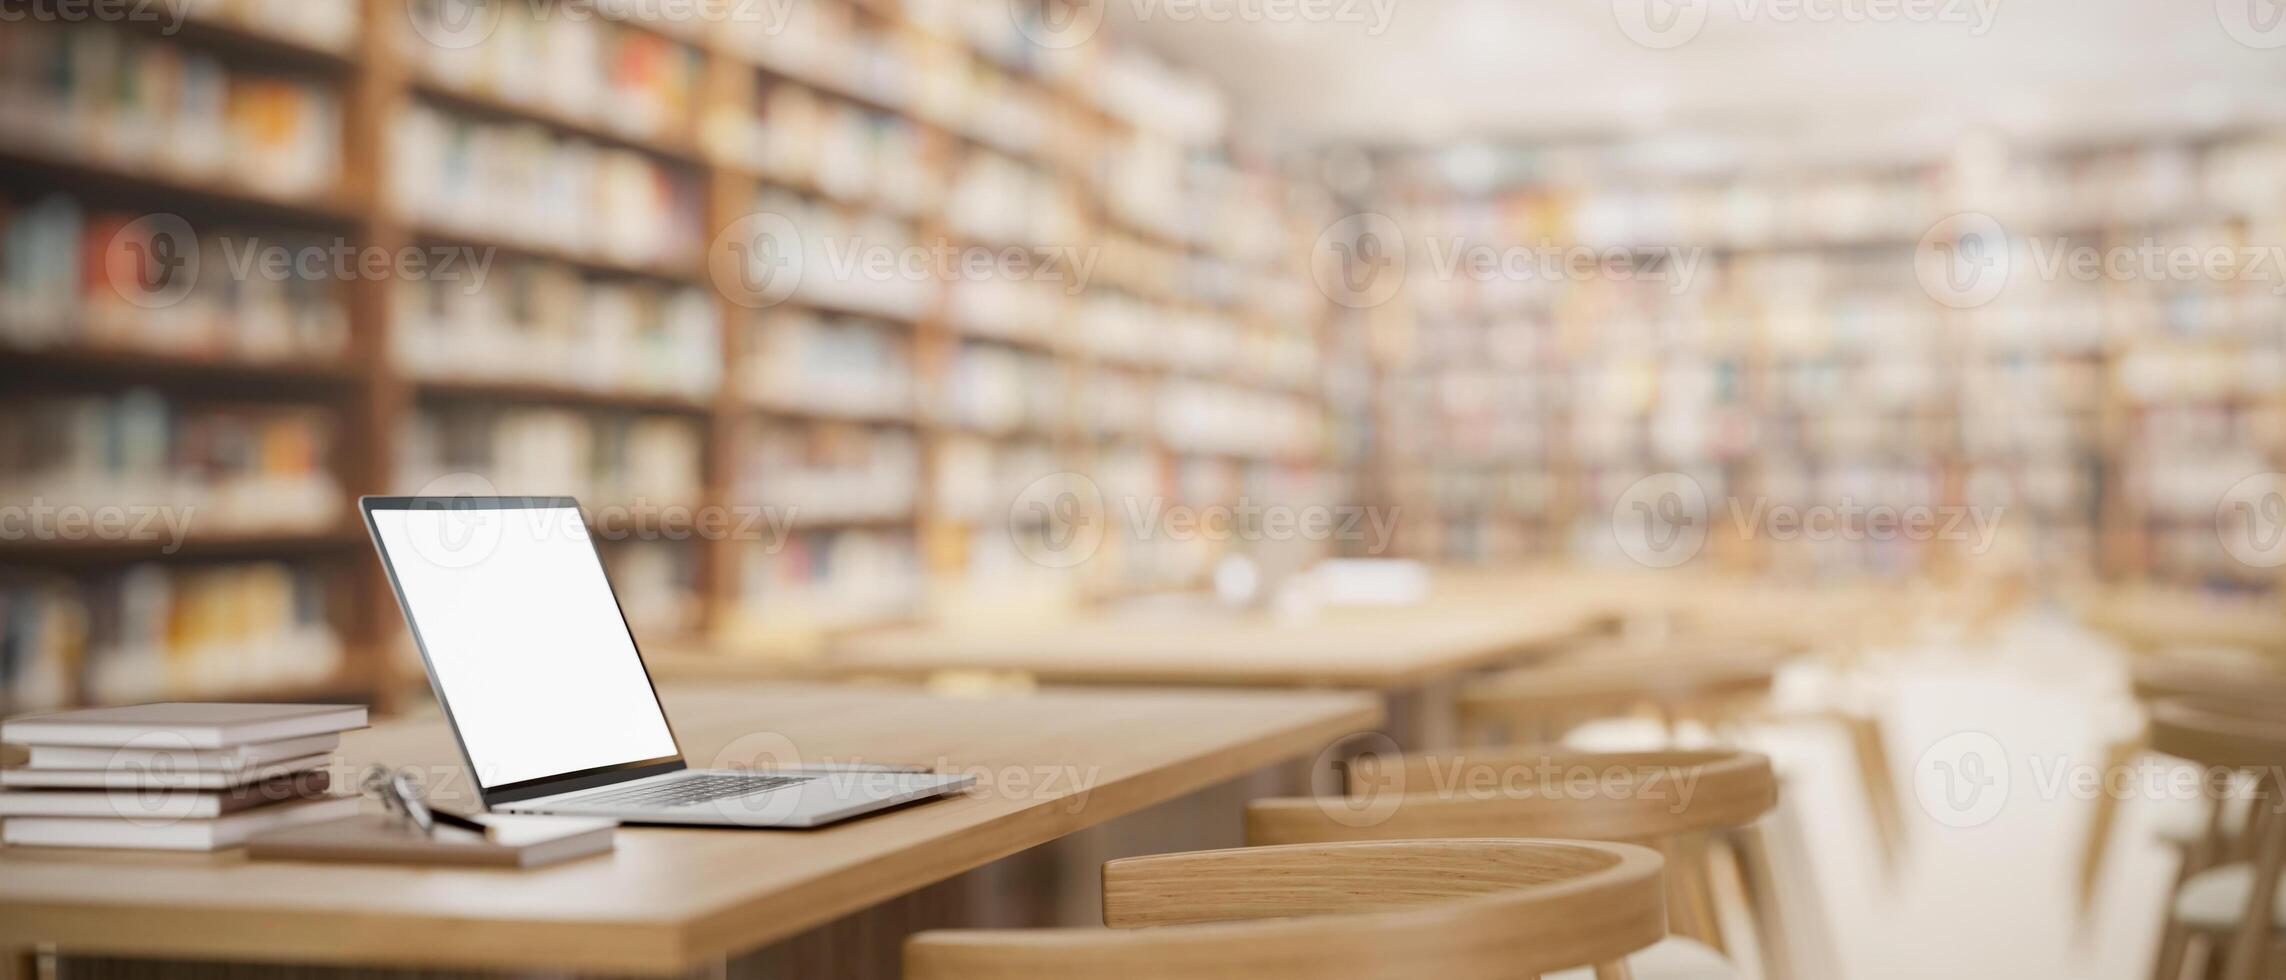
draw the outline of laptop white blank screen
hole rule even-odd
[[[434,681],[462,740],[480,785],[492,787],[678,754],[670,730],[577,508],[375,510],[370,514],[411,620],[426,650]]]

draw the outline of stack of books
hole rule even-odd
[[[195,703],[156,703],[21,717],[0,723],[0,742],[29,750],[26,764],[0,770],[0,842],[17,845],[203,850],[230,848],[269,830],[355,817],[360,803],[354,795],[337,795],[328,768],[341,732],[366,727],[366,710],[363,706]]]

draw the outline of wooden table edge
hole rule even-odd
[[[634,976],[676,976],[764,946],[1071,833],[1324,749],[1345,736],[1372,729],[1384,722],[1384,707],[1368,693],[1309,693],[1329,701],[1324,717],[1213,757],[1176,760],[1085,793],[1084,813],[1071,813],[1072,796],[1043,800],[956,839],[918,842],[831,875],[880,886],[842,889],[831,901],[788,892],[735,904],[679,921],[489,919],[375,913],[245,908],[205,909],[166,905],[0,901],[0,956],[42,948],[66,956],[102,956],[350,967],[512,970],[556,969]],[[164,921],[163,928],[121,925],[120,917]]]

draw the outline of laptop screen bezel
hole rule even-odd
[[[358,501],[380,563],[419,652],[432,689],[485,807],[603,786],[682,770],[688,767],[672,722],[665,708],[605,566],[590,537],[589,544],[628,640],[676,751],[671,755],[612,764],[486,787],[481,772],[462,736],[448,694],[438,680],[438,673],[373,516],[376,511],[393,510],[575,510],[586,527],[587,517],[575,497],[365,496]]]

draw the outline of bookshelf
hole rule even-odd
[[[1408,551],[1451,560],[1563,554],[1623,563],[1609,530],[1613,505],[1628,482],[1662,470],[1688,473],[1720,507],[1728,498],[1803,506],[1845,500],[1997,510],[2002,523],[1988,553],[1950,541],[1782,541],[1766,530],[1710,540],[1707,560],[1789,576],[1946,574],[1971,567],[2052,581],[2091,578],[2233,592],[2275,592],[2276,572],[2232,560],[2218,538],[2215,509],[2234,480],[2281,467],[2281,303],[2269,281],[2041,273],[2059,250],[2245,247],[2276,241],[2283,199],[2275,176],[2285,142],[2277,132],[2235,130],[1963,151],[1916,161],[1650,174],[1603,147],[1545,147],[1510,155],[1491,187],[1461,187],[1430,156],[1389,155],[1377,200],[1418,240],[1456,236],[1500,246],[1689,247],[1704,254],[1696,283],[1672,292],[1616,282],[1409,282],[1405,296],[1380,312],[1381,413],[1390,426],[1374,485],[1409,508]],[[2007,232],[2014,273],[1991,301],[1957,309],[1934,300],[1915,279],[1923,233],[1964,210],[1989,214]]]
[[[1115,535],[1105,556],[1078,571],[1032,568],[1013,543],[1034,532],[1008,511],[1023,486],[1053,472],[1089,473],[1106,491],[1206,503],[1269,487],[1339,499],[1353,464],[1326,450],[1322,303],[1297,270],[1332,204],[1266,154],[1228,145],[1218,107],[1189,119],[1135,110],[1137,89],[1202,86],[1147,53],[1102,42],[1056,52],[1025,44],[998,0],[822,0],[782,25],[652,23],[510,3],[484,44],[426,45],[409,20],[450,1],[322,0],[285,19],[210,0],[172,37],[139,24],[0,25],[0,166],[0,222],[20,232],[27,211],[59,199],[78,211],[70,252],[114,263],[103,221],[167,212],[212,239],[337,242],[363,252],[452,251],[488,256],[491,278],[476,292],[383,276],[299,277],[281,287],[293,332],[321,334],[323,352],[246,336],[260,309],[223,305],[217,337],[185,346],[179,315],[107,309],[94,330],[75,275],[58,297],[46,266],[11,269],[0,302],[0,407],[125,398],[138,415],[91,431],[192,426],[263,411],[316,420],[299,452],[329,482],[334,517],[289,527],[193,525],[183,541],[44,540],[0,542],[0,607],[7,610],[12,709],[147,696],[393,698],[416,688],[398,615],[349,508],[356,493],[405,493],[471,469],[502,494],[589,488],[625,531],[601,547],[646,645],[743,651],[812,649],[823,633],[927,616],[971,602],[1088,601],[1199,583],[1224,544]],[[1097,268],[1088,286],[930,275],[897,290],[808,288],[764,309],[739,305],[716,288],[709,247],[718,233],[757,209],[799,215],[802,231],[1001,256],[1085,252]],[[216,101],[209,116],[156,119],[181,105],[129,91],[57,90],[40,66],[145,63],[185,64]],[[783,544],[682,535],[691,512],[747,509],[785,519]],[[158,128],[261,126],[190,159],[121,136],[154,119]],[[268,453],[229,457],[249,481],[278,478]],[[25,451],[20,433],[0,436],[0,464]],[[308,326],[314,308],[341,321],[338,336]],[[1103,387],[1124,407],[1098,411]],[[1230,438],[1255,421],[1268,436]]]

